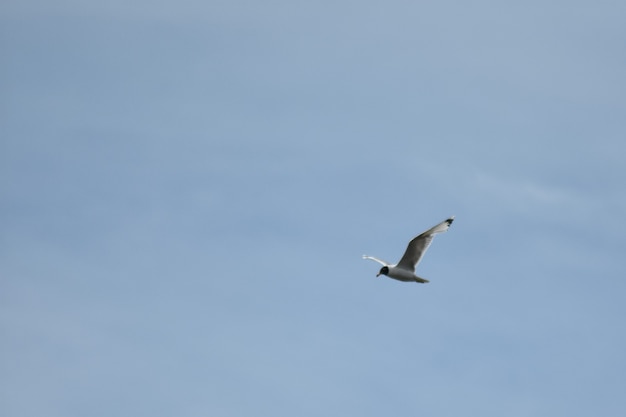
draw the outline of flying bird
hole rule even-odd
[[[446,232],[454,220],[454,216],[453,216],[422,233],[410,241],[404,254],[397,264],[392,265],[384,261],[371,256],[363,255],[363,259],[369,259],[377,262],[383,265],[376,277],[383,275],[400,281],[409,282],[427,283],[430,281],[415,275],[415,268],[432,242],[435,234]]]

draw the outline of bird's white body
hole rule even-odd
[[[397,265],[389,266],[389,271],[386,275],[391,278],[401,281],[406,282],[411,282],[428,283],[429,281],[425,279],[418,277],[414,272],[395,266]]]
[[[415,275],[415,268],[432,242],[435,234],[446,232],[454,219],[454,215],[446,220],[431,228],[411,240],[401,260],[396,264],[392,265],[374,257],[363,255],[363,258],[373,260],[379,263],[383,266],[377,276],[384,275],[400,281],[409,282],[427,283],[430,281]]]

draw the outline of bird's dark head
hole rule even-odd
[[[383,266],[380,270],[378,274],[377,273],[377,277],[381,275],[388,275],[389,271],[389,267],[387,266]]]

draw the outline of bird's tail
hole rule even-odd
[[[429,283],[429,280],[423,279],[425,278],[417,277],[416,275],[415,279],[416,277],[416,282],[419,283]]]

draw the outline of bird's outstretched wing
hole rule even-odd
[[[363,255],[362,258],[365,259],[369,259],[377,262],[384,266],[389,266],[389,263],[386,262],[371,256]]]
[[[404,254],[399,262],[398,261],[397,267],[414,272],[416,266],[419,262],[430,245],[433,239],[435,234],[446,232],[454,219],[454,215],[446,220],[431,228],[411,240]]]

